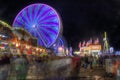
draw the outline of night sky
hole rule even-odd
[[[97,37],[102,38],[103,36],[103,32],[106,31],[107,31],[108,34],[109,44],[114,47],[118,50],[120,49],[120,1],[118,0],[0,0],[0,19],[5,21],[8,22],[11,26],[15,17],[18,13],[21,10],[28,5],[34,3],[44,3],[49,5],[56,9],[57,11],[60,15],[62,20],[63,26],[63,35],[67,40],[69,44],[75,48],[79,47],[78,46],[79,41],[88,40],[91,38],[89,37],[95,38]]]

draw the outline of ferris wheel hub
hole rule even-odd
[[[35,28],[37,26],[35,24],[31,27]]]

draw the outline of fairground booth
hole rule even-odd
[[[88,55],[97,56],[101,54],[101,49],[102,49],[101,45],[97,44],[93,44],[91,45],[90,45],[86,47],[81,47],[80,54],[80,56],[84,56],[85,54]]]
[[[0,20],[0,53],[3,54],[11,54],[9,53],[14,54],[32,54],[36,55],[44,53],[46,53],[46,48],[41,46],[38,46],[38,40],[30,35],[29,33],[22,28],[17,27],[19,28],[14,27],[14,28],[9,25],[6,23]]]
[[[17,37],[17,39],[12,42],[15,42],[17,53],[18,54],[28,54],[37,55],[43,53],[45,53],[46,49],[47,48],[45,48],[41,46],[42,47],[38,46],[38,44],[37,39],[31,36],[27,31],[22,28],[15,27],[14,29],[13,27],[13,32]]]
[[[2,54],[6,54],[10,53],[10,49],[11,43],[10,45],[11,40],[15,38],[14,34],[13,34],[11,26],[4,22],[0,20],[0,53]]]
[[[89,46],[90,50],[90,54],[94,56],[100,55],[101,53],[101,48],[102,50],[101,45],[97,44],[98,45],[91,45]]]

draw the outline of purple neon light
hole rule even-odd
[[[45,4],[37,3],[36,4],[32,4],[26,7],[20,11],[14,20],[13,25],[13,27],[22,27],[25,23],[25,29],[31,34],[35,37],[37,38],[38,36],[39,40],[38,40],[40,44],[41,45],[42,45],[46,47],[50,47],[56,40],[59,35],[59,34],[61,30],[61,23],[60,18],[56,11],[51,7]],[[31,20],[35,19],[36,20],[35,24],[31,25],[31,24],[35,22]],[[35,30],[34,31],[33,26],[35,29],[37,25],[37,29]],[[41,27],[45,29],[40,29]],[[54,21],[51,20],[56,20]],[[36,11],[37,10],[39,11]]]

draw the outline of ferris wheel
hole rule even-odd
[[[64,49],[64,50],[67,49],[68,46],[67,43],[66,39],[62,36],[59,36],[55,43],[53,44],[51,48],[53,49],[55,54],[58,54],[58,50],[60,47]]]
[[[57,48],[58,47],[67,47],[67,42],[63,36],[62,36],[58,37],[58,38],[54,44],[53,43],[53,47]]]
[[[59,16],[55,10],[51,7],[45,4],[37,3],[36,4],[32,4],[26,7],[20,11],[14,20],[13,25],[13,27],[22,27],[30,33],[33,37],[38,38],[38,44],[45,47],[49,47],[55,42],[61,31],[61,21]]]

